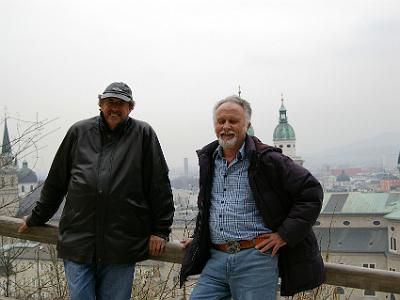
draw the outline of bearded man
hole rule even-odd
[[[225,299],[246,300],[275,299],[279,275],[281,278],[281,295],[292,295],[298,292],[314,288],[324,281],[324,267],[312,226],[318,217],[322,204],[323,194],[321,185],[308,171],[281,153],[280,149],[263,144],[259,139],[246,135],[251,122],[251,107],[247,101],[237,96],[231,96],[218,102],[214,108],[214,128],[218,140],[198,151],[200,171],[200,189],[198,199],[199,212],[197,217],[195,231],[192,239],[182,241],[183,247],[187,249],[181,271],[181,285],[188,276],[202,273],[189,299]]]

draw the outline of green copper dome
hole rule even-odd
[[[285,140],[295,140],[295,133],[293,128],[290,124],[286,123],[287,124],[281,124],[281,123],[277,125],[274,131],[273,138],[274,141]]]
[[[287,116],[286,113],[286,109],[284,105],[283,104],[283,98],[282,100],[282,104],[279,110],[279,123],[276,127],[274,131],[273,138],[274,141],[287,140],[295,140],[295,133],[293,128],[288,122]]]

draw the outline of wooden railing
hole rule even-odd
[[[330,285],[370,290],[386,292],[391,293],[400,294],[400,272],[395,272],[365,268],[341,264],[325,263],[326,277],[325,283]],[[29,232],[22,234],[18,233],[18,229],[22,221],[20,219],[2,216],[0,216],[0,235],[51,244],[56,244],[57,240],[57,227],[49,225],[29,228]],[[163,255],[158,257],[151,257],[149,259],[167,262],[180,263],[182,260],[184,252],[178,241],[167,242],[166,250]]]

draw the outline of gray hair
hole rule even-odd
[[[230,96],[225,98],[217,102],[214,107],[213,112],[213,119],[215,123],[216,117],[216,112],[217,110],[222,104],[227,103],[233,103],[237,104],[242,107],[245,113],[245,117],[248,123],[252,122],[251,121],[252,110],[249,102],[242,98],[236,95],[232,95]]]

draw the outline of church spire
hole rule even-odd
[[[8,130],[7,121],[7,117],[5,117],[4,126],[3,140],[2,147],[2,156],[11,156],[12,154],[11,149],[11,145]]]

